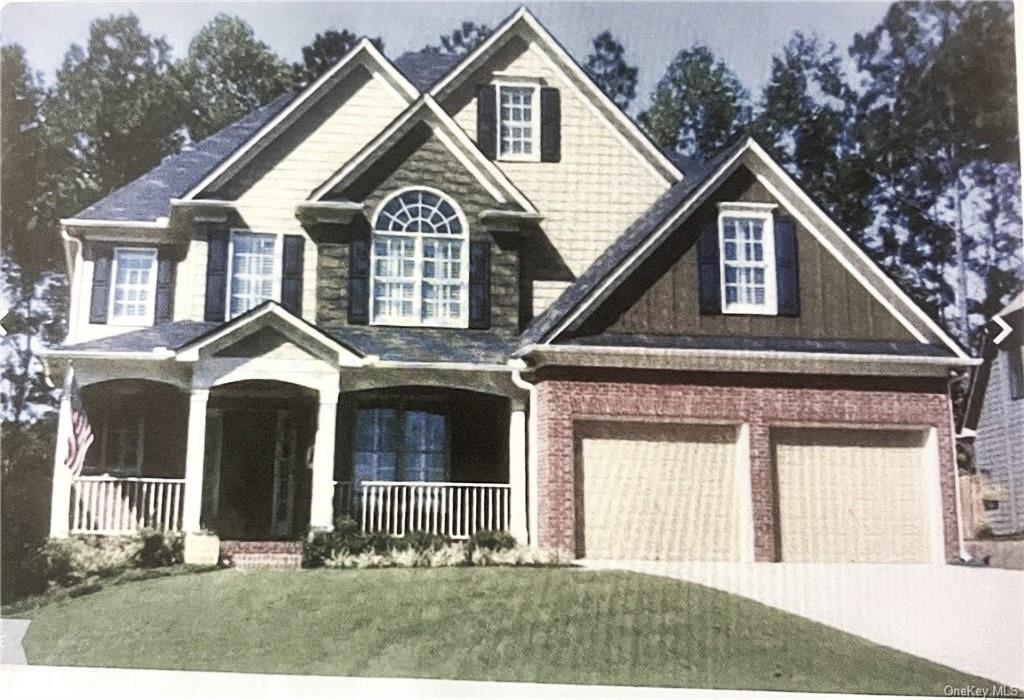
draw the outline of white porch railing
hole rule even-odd
[[[426,531],[453,539],[466,539],[479,530],[509,530],[510,488],[508,484],[364,481],[359,496],[361,503],[361,523],[364,532],[383,532],[400,537],[409,531]]]
[[[77,478],[72,481],[71,496],[70,531],[74,533],[111,535],[116,534],[127,534],[145,528],[180,532],[182,528],[182,511],[185,479],[175,479],[91,476]]]

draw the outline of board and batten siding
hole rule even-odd
[[[342,235],[329,237],[319,245],[319,280],[316,323],[326,328],[348,325],[349,241],[355,236],[369,236],[366,228],[377,206],[384,200],[403,188],[428,187],[440,190],[461,209],[467,220],[471,241],[490,241],[490,268],[491,328],[517,332],[519,319],[518,254],[511,241],[495,240],[480,218],[481,213],[496,206],[494,199],[437,137],[425,123],[421,123],[379,160],[379,165],[348,187],[345,192],[355,201],[364,201],[365,221],[340,227]]]
[[[800,314],[794,317],[729,314],[701,314],[699,306],[699,275],[696,243],[700,229],[706,222],[717,219],[717,202],[729,201],[778,203],[749,173],[741,169],[723,184],[714,197],[683,224],[644,265],[640,267],[579,334],[598,333],[706,336],[732,336],[851,340],[914,341],[911,334],[814,236],[797,222]],[[774,212],[775,217],[788,215],[780,205]]]
[[[1024,469],[1021,465],[1021,456],[1024,451],[1024,399],[1013,400],[1010,393],[1009,352],[1024,352],[1024,348],[1013,343],[1011,336],[993,359],[978,423],[975,441],[975,462],[978,468],[990,472],[990,481],[1004,489],[1005,493],[997,510],[983,513],[996,535],[1024,531]]]
[[[239,213],[247,228],[256,232],[301,235],[306,239],[303,269],[302,316],[309,321],[315,321],[317,297],[317,248],[295,216],[295,206],[329,178],[405,108],[406,101],[385,79],[361,67],[325,96],[274,142],[238,173],[224,189],[221,195],[237,200]],[[193,239],[186,257],[179,267],[179,286],[176,291],[175,320],[203,320],[205,304],[206,246],[205,240]]]
[[[471,138],[476,139],[476,88],[491,82],[494,71],[503,71],[506,75],[543,80],[545,85],[558,88],[561,100],[561,158],[557,163],[494,161],[545,217],[541,227],[572,273],[577,276],[668,188],[669,184],[621,135],[546,58],[538,47],[518,38],[513,40],[445,99],[442,105]],[[534,290],[535,300],[552,299],[553,288]]]

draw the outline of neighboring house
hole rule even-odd
[[[985,328],[982,352],[982,364],[973,372],[960,432],[961,439],[973,444],[975,474],[968,476],[966,492],[974,497],[965,509],[977,514],[972,520],[977,527],[989,527],[993,533],[1001,535],[1024,532],[1024,348],[1021,343],[1024,332],[1024,292],[993,317]]]
[[[62,405],[51,532],[120,532],[151,525],[193,532],[205,526],[230,539],[289,539],[350,512],[371,530],[429,529],[460,538],[480,528],[509,530],[522,540],[579,556],[742,561],[950,561],[960,555],[948,376],[974,362],[834,224],[753,140],[743,140],[706,161],[682,165],[664,156],[597,87],[527,10],[519,10],[462,61],[418,52],[390,62],[365,40],[303,94],[277,100],[63,222],[71,273],[70,330],[65,344],[49,353],[50,368],[71,368],[96,439],[79,477],[63,466],[63,447],[73,435],[71,390]]]

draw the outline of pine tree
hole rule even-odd
[[[593,50],[583,67],[586,72],[612,101],[622,110],[626,110],[635,97],[638,68],[631,66],[624,60],[624,48],[609,31],[604,31],[592,40]]]

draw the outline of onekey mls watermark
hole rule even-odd
[[[1024,697],[1024,693],[1021,688],[1008,685],[990,685],[986,686],[978,685],[969,685],[963,686],[945,685],[943,691],[944,697],[983,698],[1019,698]]]

